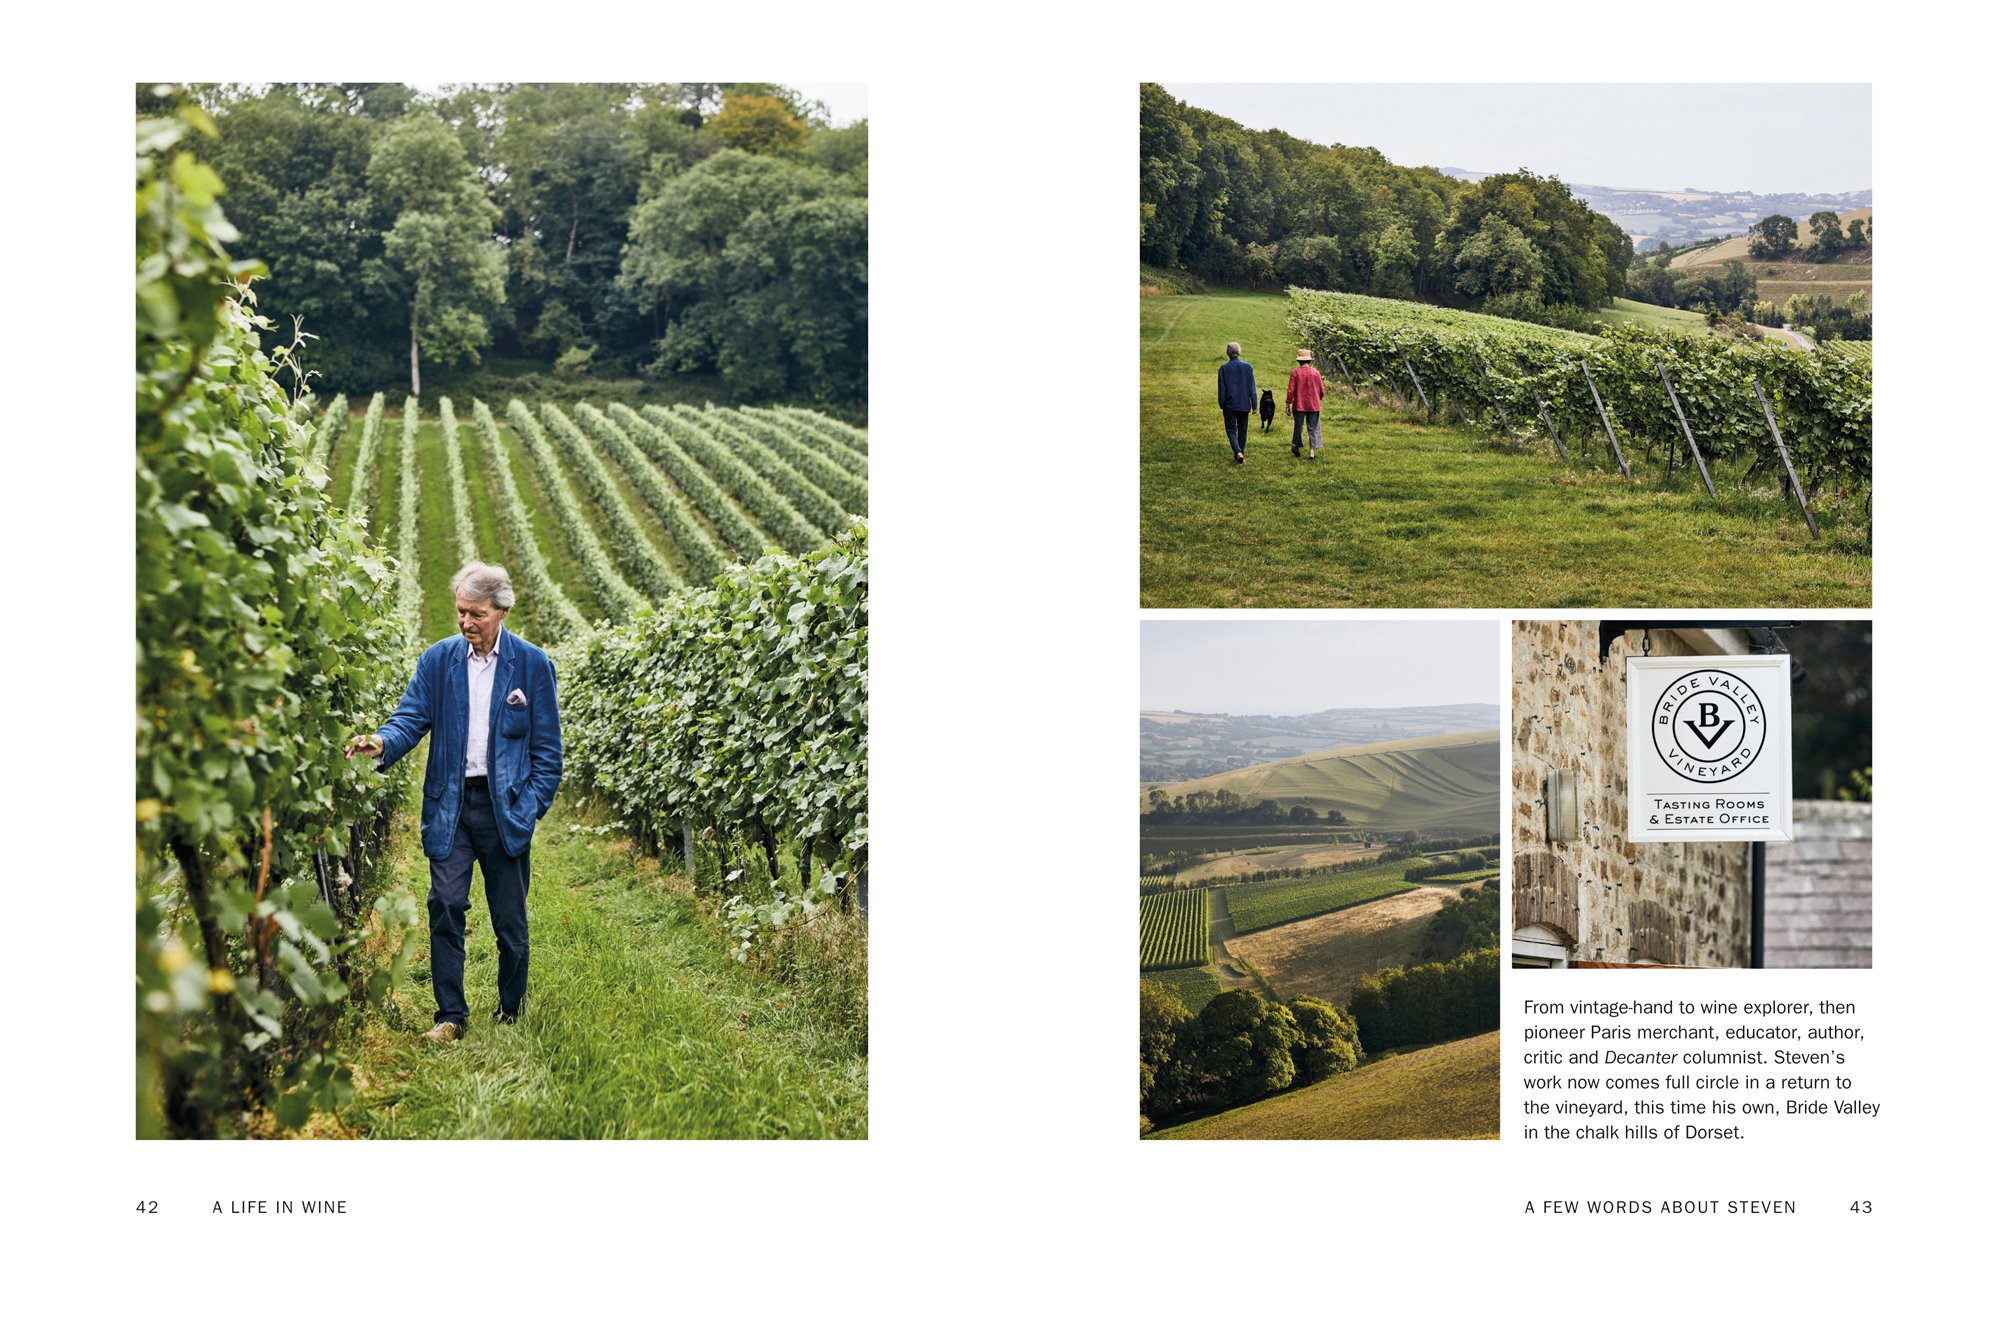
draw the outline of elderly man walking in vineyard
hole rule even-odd
[[[496,1023],[517,1020],[527,988],[529,851],[537,820],[550,808],[561,779],[563,754],[554,670],[545,652],[502,627],[515,595],[503,568],[476,562],[465,565],[452,579],[460,632],[429,647],[419,659],[412,679],[390,719],[374,734],[350,738],[347,755],[372,755],[383,770],[413,749],[429,731],[433,736],[425,772],[421,838],[430,866],[431,972],[436,1005],[435,1026],[423,1037],[445,1043],[461,1038],[469,1015],[464,989],[465,927],[474,864],[478,860],[500,953]]]
[[[1252,366],[1240,359],[1241,348],[1238,342],[1228,342],[1225,347],[1229,359],[1219,367],[1217,398],[1225,418],[1225,427],[1236,464],[1244,464],[1249,415],[1257,405],[1256,383]]]

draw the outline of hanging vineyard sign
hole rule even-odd
[[[1792,839],[1790,657],[1786,655],[1634,657],[1627,660],[1629,838],[1634,841],[1784,841]]]

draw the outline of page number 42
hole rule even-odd
[[[1872,1200],[1857,1200],[1850,1205],[1850,1212],[1866,1215],[1872,1213]]]
[[[136,1204],[135,1212],[146,1214],[158,1214],[158,1200],[143,1200]]]

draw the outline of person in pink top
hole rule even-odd
[[[1307,421],[1311,460],[1316,461],[1321,444],[1320,414],[1325,385],[1321,375],[1311,363],[1311,351],[1300,349],[1297,354],[1298,364],[1289,377],[1286,392],[1286,405],[1293,413],[1292,455],[1302,457],[1302,441]]]

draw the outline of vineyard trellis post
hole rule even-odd
[[[1430,414],[1432,409],[1424,389],[1398,338],[1395,338],[1395,345],[1409,376],[1417,391],[1426,415]]]
[[[685,874],[694,884],[696,880],[694,861],[693,828],[690,822],[686,819],[682,824],[682,831],[681,835]]]
[[[1548,429],[1560,455],[1566,461],[1571,460],[1563,444],[1541,397],[1536,390],[1534,397],[1541,419]]]
[[[1819,537],[1819,529],[1812,515],[1788,450],[1775,421],[1771,406],[1760,382],[1753,382],[1753,387],[1766,421],[1777,447],[1793,492],[1800,506],[1805,520],[1815,538]]]
[[[1717,497],[1714,485],[1705,461],[1700,453],[1663,362],[1658,367],[1663,384],[1675,411],[1691,453],[1698,467],[1711,498]],[[1669,477],[1671,468],[1671,449],[1669,455]]]
[[[1357,394],[1357,389],[1344,363],[1343,358],[1335,353],[1333,359],[1346,383],[1349,390]]]
[[[1606,410],[1586,359],[1579,362],[1611,445],[1624,477],[1630,480],[1631,474],[1628,462],[1621,450],[1617,441]]]

